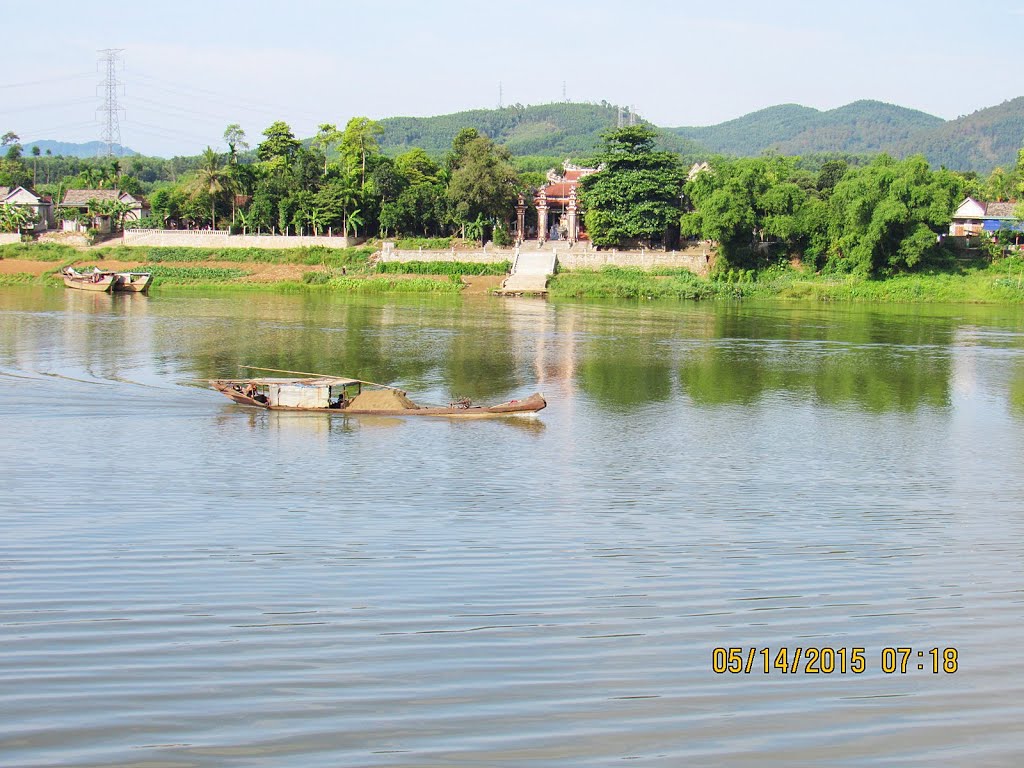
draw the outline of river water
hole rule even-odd
[[[206,293],[110,297],[32,288],[0,288],[0,766],[386,766],[833,765],[1010,766],[1024,761],[1024,668],[1019,641],[1024,624],[1024,311],[1018,308],[715,304],[628,305],[492,299]],[[341,374],[398,384],[420,403],[497,402],[542,390],[550,406],[536,419],[463,422],[267,412],[237,406],[191,380],[239,375],[241,365]],[[816,674],[773,665],[782,649],[792,663],[797,647],[862,653],[863,669]],[[754,655],[751,671],[715,673],[731,647]]]

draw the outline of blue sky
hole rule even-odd
[[[286,120],[300,137],[311,135],[322,121],[342,124],[353,116],[429,115],[497,106],[501,82],[504,103],[536,104],[562,100],[563,89],[570,100],[634,105],[639,114],[661,126],[709,125],[775,104],[793,102],[825,110],[860,99],[877,99],[920,109],[947,119],[1024,95],[1019,37],[1024,25],[1024,0],[902,2],[871,0],[838,4],[792,0],[731,2],[563,0],[548,3],[386,0],[359,2],[314,0],[231,2],[184,0],[121,6],[110,14],[81,3],[56,0],[46,5],[45,21],[25,25],[26,34],[5,34],[5,65],[0,78],[0,132],[14,130],[25,142],[44,138],[82,142],[99,138],[97,48],[123,48],[122,143],[146,154],[195,154],[208,144],[221,149],[225,125],[240,122],[255,145],[261,131],[275,119]]]

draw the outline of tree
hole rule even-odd
[[[19,206],[4,203],[0,203],[0,232],[16,232],[30,223],[33,217],[29,209]]]
[[[199,169],[189,187],[193,200],[201,195],[209,196],[211,217],[211,228],[216,229],[216,203],[219,196],[230,188],[230,179],[222,163],[221,156],[208,146],[204,151]]]
[[[598,245],[612,245],[636,238],[661,239],[670,226],[678,222],[681,211],[681,194],[686,175],[678,155],[654,150],[655,130],[640,124],[603,133],[603,145],[596,158],[603,168],[596,173],[583,178],[580,184],[580,202],[585,211],[586,228],[593,242]]]
[[[335,124],[324,123],[319,126],[317,134],[312,140],[311,144],[315,149],[319,149],[324,155],[323,175],[326,176],[328,172],[328,163],[330,155],[336,146],[342,141],[344,136]]]
[[[474,128],[468,127],[462,129],[458,132],[453,140],[451,150],[446,158],[446,163],[447,169],[450,174],[457,170],[461,165],[465,156],[467,146],[473,141],[481,137],[480,132]]]
[[[426,184],[435,184],[441,181],[441,169],[429,156],[423,149],[415,148],[397,156],[394,161],[394,166],[404,177],[410,186],[414,186]]]
[[[947,170],[932,172],[924,156],[914,156],[900,162],[882,154],[868,165],[850,173],[836,185],[831,201],[829,265],[840,271],[848,271],[867,276],[878,276],[913,268],[942,251],[937,236],[947,230],[952,214],[963,193],[963,180]]]
[[[377,137],[383,134],[384,130],[380,124],[366,117],[353,117],[347,124],[341,142],[342,153],[348,157],[354,164],[357,160],[360,167],[360,191],[365,187],[367,162],[368,155],[374,152],[378,149]]]
[[[38,158],[40,157],[41,153],[40,149],[38,145],[33,145],[32,148],[31,153],[33,157],[33,187],[37,186],[37,168]]]
[[[490,220],[507,218],[516,200],[517,176],[511,165],[508,151],[496,145],[488,137],[477,137],[465,146],[461,162],[453,174],[448,189],[448,198],[452,204],[455,217],[464,224],[471,222],[480,217]]]
[[[282,121],[275,121],[262,134],[267,138],[257,146],[257,157],[262,161],[268,161],[278,158],[283,158],[287,164],[294,158],[301,144],[294,136],[288,124]]]
[[[233,165],[237,163],[237,152],[246,150],[250,147],[246,141],[246,134],[239,124],[229,124],[224,131],[223,138],[228,147],[228,159],[229,165]]]

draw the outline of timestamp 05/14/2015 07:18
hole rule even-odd
[[[783,647],[715,647],[711,653],[712,671],[717,674],[769,674],[773,673],[792,674],[862,674],[871,670],[876,659],[880,671],[885,674],[906,674],[910,672],[928,672],[934,674],[955,674],[959,668],[959,651],[954,647],[919,649],[908,647],[885,647],[876,655],[869,658],[865,647]]]

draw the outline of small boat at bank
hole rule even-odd
[[[117,292],[146,292],[152,283],[152,273],[146,272],[118,272],[112,289]]]
[[[258,378],[209,380],[209,385],[237,403],[272,410],[315,411],[352,415],[399,416],[437,416],[455,418],[478,418],[533,415],[547,406],[542,394],[535,393],[521,400],[514,400],[491,406],[475,406],[467,398],[442,406],[424,406],[415,403],[401,390],[356,379],[309,374],[310,378]]]
[[[65,287],[80,290],[99,292],[111,292],[117,279],[116,273],[96,270],[85,273],[79,273],[72,267],[67,267],[61,272]]]

